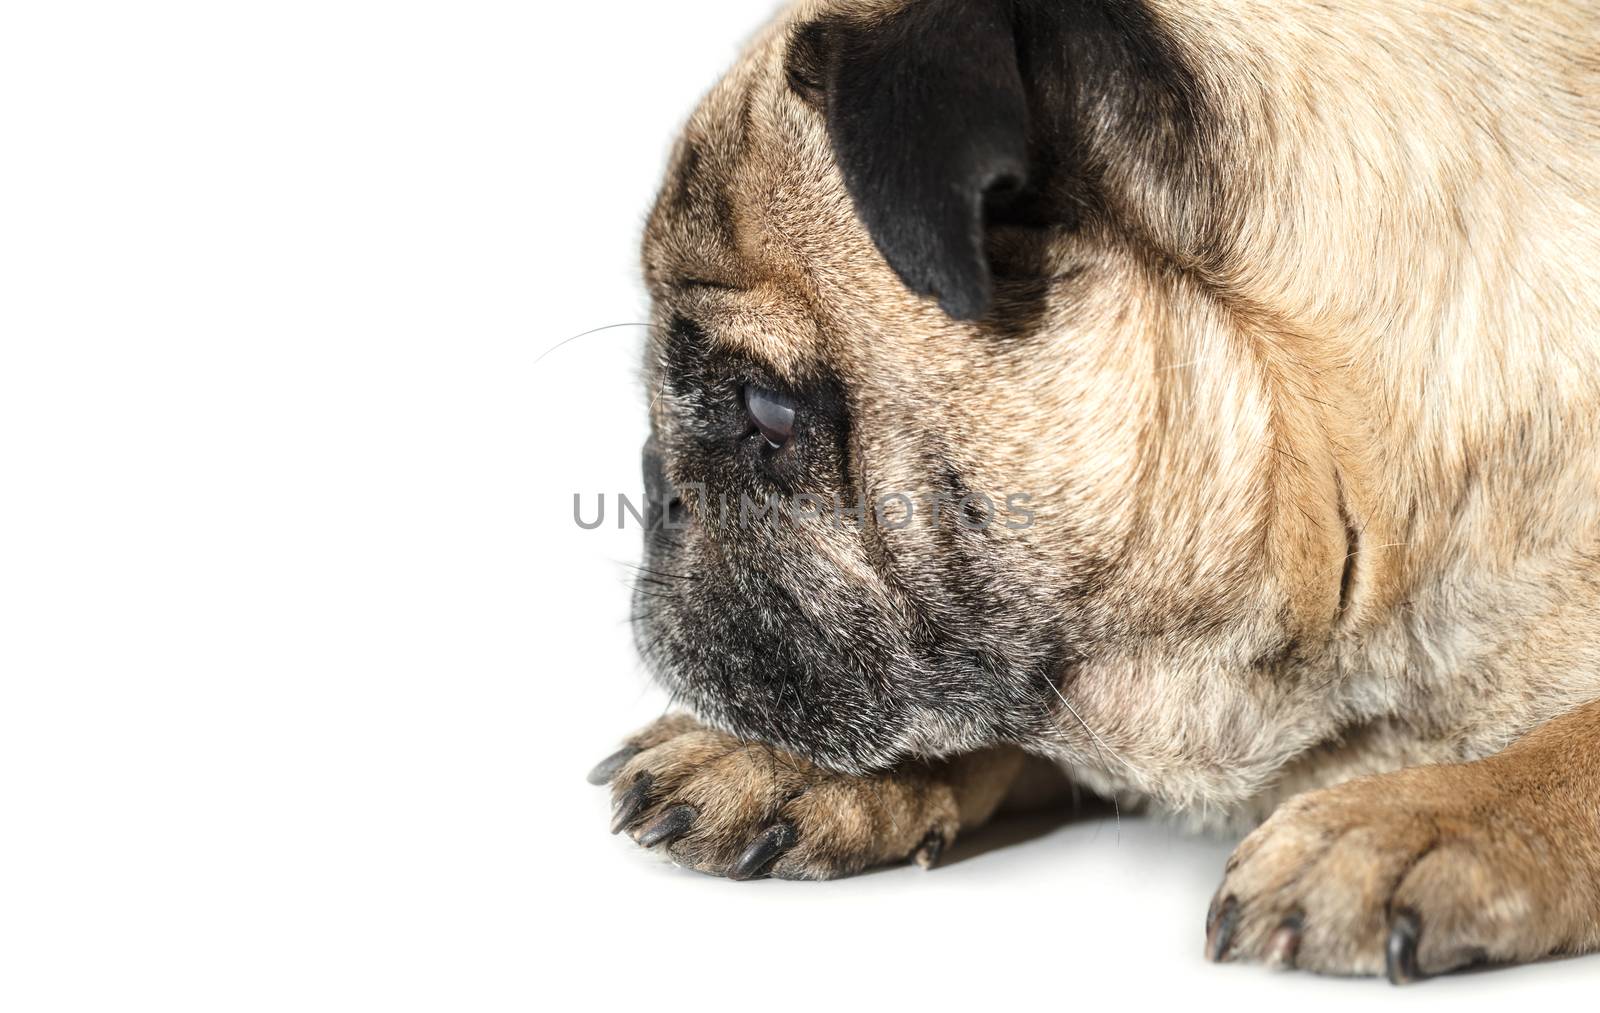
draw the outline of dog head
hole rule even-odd
[[[688,121],[646,231],[642,261],[655,312],[646,370],[652,432],[644,463],[652,523],[637,598],[636,639],[657,674],[704,719],[849,772],[1006,741],[1053,750],[1093,765],[1112,742],[1119,755],[1169,763],[1191,709],[1270,706],[1256,676],[1292,656],[1302,635],[1329,627],[1338,609],[1343,530],[1331,466],[1318,460],[1286,470],[1269,378],[1197,274],[1227,263],[1216,155],[1225,120],[1183,52],[1139,3],[1047,3],[1024,0],[800,3],[767,28]]]

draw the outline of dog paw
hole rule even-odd
[[[959,812],[954,792],[933,766],[917,765],[865,778],[837,774],[790,755],[704,727],[685,715],[671,715],[646,728],[590,772],[591,782],[612,785],[614,832],[625,832],[641,846],[666,852],[675,862],[703,872],[742,880],[764,875],[795,879],[826,879],[849,875],[874,866],[910,859],[925,867],[933,865],[958,830]]]
[[[1360,975],[1386,974],[1396,985],[1479,962],[1532,960],[1549,953],[1557,941],[1541,937],[1540,921],[1553,925],[1564,873],[1553,841],[1542,830],[1538,802],[1512,789],[1481,763],[1415,769],[1360,780],[1293,798],[1242,842],[1231,859],[1207,919],[1206,954],[1212,960],[1250,960],[1325,973]]]

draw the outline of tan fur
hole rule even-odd
[[[1205,207],[1126,165],[1109,165],[1106,185],[1119,220],[1062,237],[1047,251],[1048,297],[1025,342],[950,318],[904,289],[856,220],[818,119],[786,86],[782,63],[790,27],[849,4],[802,1],[767,28],[691,119],[665,191],[671,194],[690,145],[701,155],[696,177],[725,187],[725,223],[697,195],[659,203],[645,236],[644,267],[658,307],[693,313],[717,340],[789,374],[825,360],[858,395],[857,446],[875,488],[917,488],[927,479],[895,421],[910,411],[942,432],[975,489],[1031,492],[1038,523],[1005,536],[1018,567],[1042,587],[1064,587],[1095,560],[1118,559],[1114,580],[1090,605],[1109,645],[1064,682],[1059,736],[1046,748],[1083,785],[1211,827],[1248,825],[1296,793],[1420,763],[1445,763],[1302,797],[1256,832],[1231,880],[1243,895],[1334,912],[1299,943],[1305,966],[1363,973],[1381,965],[1380,922],[1396,888],[1383,880],[1446,824],[1463,844],[1434,851],[1404,881],[1439,926],[1423,945],[1424,964],[1447,967],[1486,923],[1488,956],[1510,959],[1597,946],[1600,898],[1564,895],[1565,876],[1596,875],[1593,758],[1600,750],[1593,701],[1600,699],[1600,183],[1600,12],[1589,2],[1150,2],[1226,114],[1210,144],[1229,185],[1223,202]],[[855,844],[793,865],[800,875],[907,855],[910,836],[863,840],[865,794],[829,787],[838,810],[799,817]],[[667,765],[700,807],[714,806],[718,777],[755,785],[744,761],[695,730],[656,748],[689,752]],[[773,785],[720,819],[728,831],[770,814]],[[928,826],[972,825],[929,802],[924,789],[910,810]],[[1239,955],[1264,955],[1275,925],[1260,921],[1239,937]],[[869,571],[845,546],[819,541],[845,574]],[[892,548],[906,555],[938,551],[909,528]],[[730,843],[690,862],[726,864]],[[996,255],[1025,240],[999,231]],[[723,774],[698,766],[720,748]]]
[[[1212,937],[1216,957],[1268,959],[1309,969],[1345,973],[1381,973],[1385,966],[1385,947],[1396,912],[1411,912],[1421,929],[1416,971],[1434,974],[1478,961],[1527,961],[1558,952],[1583,953],[1600,946],[1600,838],[1596,831],[1596,803],[1600,793],[1600,703],[1550,722],[1508,750],[1470,763],[1412,768],[1298,796],[1245,840],[1232,860],[1217,900],[1237,906],[1228,941]],[[1291,918],[1301,929],[1292,946],[1274,951],[1274,934]]]

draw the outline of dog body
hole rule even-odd
[[[923,860],[1026,786],[1024,752],[1049,758],[1081,785],[1215,828],[1272,819],[1241,846],[1208,927],[1211,952],[1404,979],[1481,958],[1518,959],[1600,945],[1600,333],[1600,15],[1590,3],[1006,2],[800,2],[765,30],[689,121],[645,236],[644,267],[656,308],[647,484],[655,509],[637,625],[642,653],[706,725],[676,717],[639,736],[616,764],[620,824],[706,870],[828,876],[909,854]],[[866,506],[844,525],[735,522],[714,498],[807,492]],[[993,505],[1023,493],[1029,524],[963,524],[974,492]],[[750,391],[782,391],[794,434],[752,429]],[[869,506],[899,497],[964,505],[897,524]]]

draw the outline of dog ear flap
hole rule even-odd
[[[954,319],[976,319],[986,313],[993,295],[990,268],[984,251],[986,203],[992,197],[1024,187],[1027,173],[1027,101],[1017,57],[1012,5],[1001,0],[921,0],[886,18],[869,23],[839,18],[803,25],[792,38],[785,67],[791,88],[824,113],[833,150],[857,214],[886,260],[913,293],[935,296],[943,310]]]

